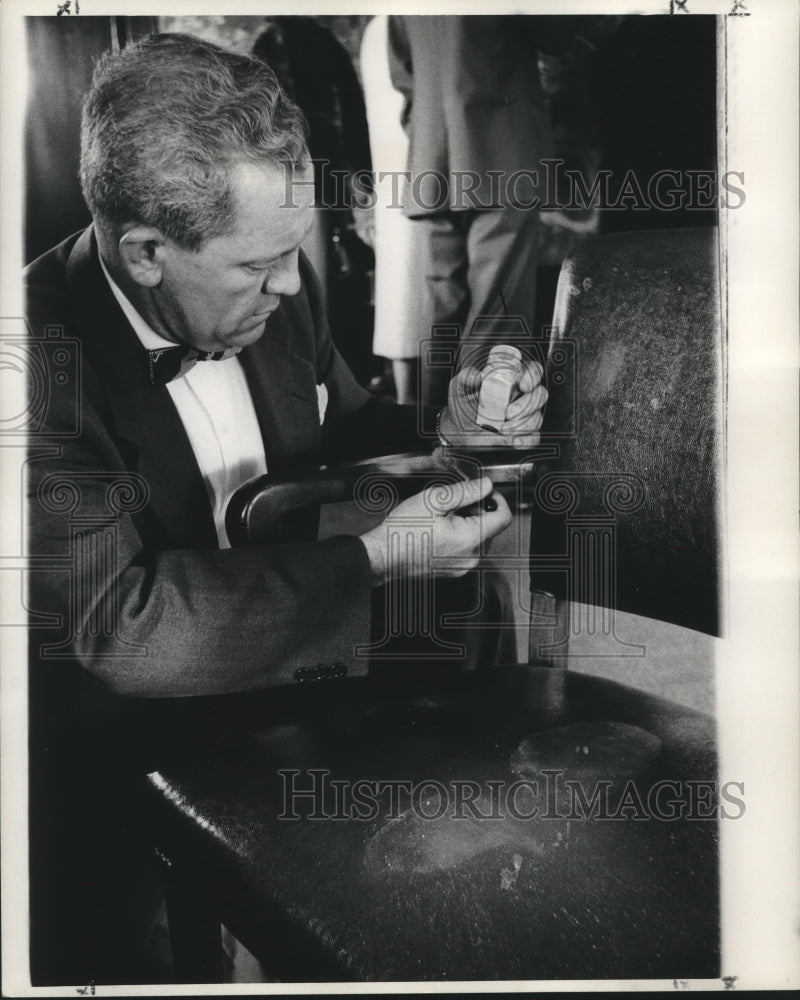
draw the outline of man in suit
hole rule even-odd
[[[480,545],[510,523],[502,497],[493,512],[454,518],[453,512],[490,494],[488,479],[468,482],[419,529],[432,530],[433,560],[425,565],[389,551],[384,528],[317,542],[314,513],[289,519],[283,540],[273,545],[231,550],[225,529],[225,511],[230,494],[254,476],[350,457],[418,447],[414,410],[379,403],[358,386],[331,342],[315,277],[298,249],[310,226],[313,183],[301,117],[265,65],[183,35],[155,35],[104,59],[98,66],[82,115],[81,183],[94,223],[33,263],[25,273],[32,341],[51,358],[46,413],[29,464],[30,608],[48,627],[31,629],[31,836],[32,962],[40,983],[113,980],[135,968],[148,908],[131,902],[144,888],[137,867],[142,841],[125,776],[143,773],[151,718],[140,710],[155,700],[233,694],[306,680],[366,671],[353,648],[369,640],[372,589],[390,580],[426,575],[460,576],[476,563]],[[545,395],[535,363],[523,376],[521,406],[510,414],[502,439],[523,448],[536,442]],[[442,435],[465,443],[482,439],[474,422],[476,373],[454,384],[451,409],[441,414]],[[429,513],[429,496],[408,499],[391,517]]]
[[[427,228],[427,282],[431,325],[457,325],[461,331],[461,359],[469,360],[471,343],[481,336],[473,327],[478,317],[520,316],[533,331],[538,251],[538,199],[545,199],[541,160],[551,154],[552,138],[539,79],[537,48],[559,48],[565,29],[556,18],[508,16],[394,16],[389,19],[389,54],[392,82],[405,98],[401,120],[409,135],[408,182],[405,191],[404,212]],[[422,399],[431,404],[446,400],[448,371],[440,367],[422,373]],[[491,324],[482,324],[483,333],[491,332]]]

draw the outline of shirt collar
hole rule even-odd
[[[103,260],[102,255],[98,254],[102,271],[115,298],[142,345],[147,350],[154,350],[182,346],[164,338],[153,330],[142,317],[112,278]]]

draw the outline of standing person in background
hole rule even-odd
[[[387,42],[389,17],[378,14],[367,26],[362,40],[361,62],[375,182],[374,233],[375,269],[375,328],[372,352],[391,361],[396,398],[399,403],[414,403],[417,398],[417,375],[420,339],[430,335],[430,319],[422,289],[425,281],[424,250],[425,242],[422,228],[407,218],[400,210],[399,197],[402,188],[395,181],[404,169],[408,153],[408,140],[400,124],[403,101],[399,93],[393,89],[389,69]]]
[[[428,233],[426,276],[433,324],[458,324],[462,343],[470,338],[475,319],[484,316],[520,315],[530,329],[533,323],[536,288],[538,210],[527,206],[541,193],[541,160],[551,153],[550,129],[539,80],[537,48],[560,48],[563,19],[511,16],[394,16],[389,18],[389,52],[392,83],[405,97],[401,121],[409,136],[408,170],[410,174],[404,205],[406,215],[424,225]],[[422,371],[421,376],[423,403],[444,403],[450,370]]]
[[[297,103],[307,120],[309,149],[314,164],[316,204],[313,227],[303,247],[322,283],[323,303],[335,344],[359,382],[365,385],[374,373],[372,345],[371,274],[374,264],[372,251],[356,234],[352,180],[356,173],[368,178],[372,168],[364,96],[349,54],[329,29],[309,16],[278,16],[270,18],[253,45],[253,54],[272,68],[286,93]]]

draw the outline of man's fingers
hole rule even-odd
[[[534,389],[517,398],[507,407],[505,421],[509,423],[529,417],[542,410],[547,400],[547,390],[541,385],[537,385]]]
[[[468,366],[461,369],[450,382],[449,391],[449,397],[451,402],[477,392],[479,390],[481,381],[481,371],[474,367]]]
[[[464,447],[471,446],[497,446],[510,444],[509,438],[515,436],[530,437],[538,431],[542,424],[542,412],[548,397],[547,391],[541,383],[544,368],[538,360],[530,359],[524,363],[518,386],[521,394],[507,407],[505,422],[500,430],[501,440],[496,433],[479,428],[476,423],[477,396],[483,375],[479,369],[469,366],[460,370],[451,382],[449,392],[449,404],[446,412],[442,415],[439,426],[443,437],[451,444]],[[528,447],[528,442],[512,447]]]
[[[517,450],[526,450],[538,447],[541,441],[541,436],[538,432],[533,434],[516,434],[511,437],[511,446]]]
[[[495,492],[491,494],[495,505],[494,511],[486,512],[481,510],[479,514],[482,539],[488,539],[506,529],[512,520],[512,515],[506,499],[499,493]]]
[[[540,362],[532,359],[524,363],[522,373],[519,380],[518,385],[520,392],[525,393],[531,392],[534,388],[540,384],[544,373],[543,367]]]
[[[448,389],[448,404],[445,412],[441,415],[439,427],[446,439],[454,443],[459,436],[474,429],[477,410],[477,400],[481,377],[480,371],[472,367],[465,367],[458,372],[450,382]]]
[[[458,483],[431,487],[426,492],[426,504],[433,512],[444,514],[478,502],[491,493],[493,488],[492,480],[487,476]]]
[[[459,508],[456,513],[466,520],[471,518],[478,519],[480,532],[483,537],[491,537],[507,526],[511,519],[511,513],[505,498],[499,493],[493,491],[490,495],[471,505]]]
[[[471,390],[479,388],[480,382],[483,374],[479,368],[470,365],[462,368],[458,371],[453,381],[458,389]]]
[[[490,495],[493,489],[493,482],[487,475],[483,477],[466,481],[454,491],[454,503],[447,509],[456,510],[477,503]]]
[[[515,419],[506,419],[501,429],[501,435],[506,436],[513,434],[529,434],[539,430],[543,422],[544,413],[541,409],[533,413],[523,413]]]

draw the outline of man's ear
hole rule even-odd
[[[160,231],[153,227],[138,224],[126,232],[119,241],[119,251],[122,264],[131,279],[139,285],[150,288],[157,287],[161,282],[163,274],[163,264],[162,251],[165,241]]]

